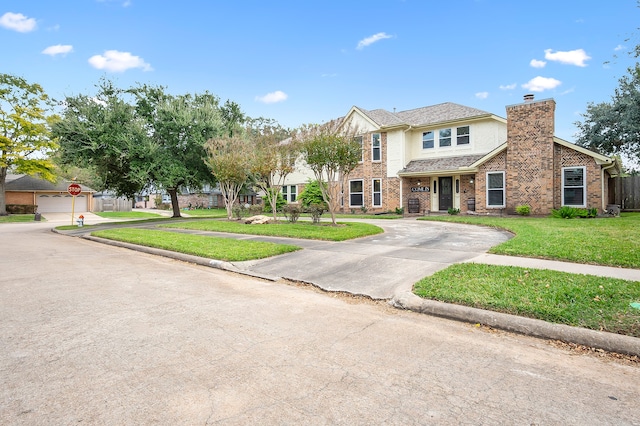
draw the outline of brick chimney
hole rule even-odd
[[[554,118],[556,105],[554,99],[547,99],[535,101],[532,94],[524,95],[524,103],[507,106],[507,156],[506,189],[507,211],[512,213],[518,205],[530,204],[532,214],[547,214],[554,206],[554,181],[553,177],[554,167],[554,144],[553,139],[555,132]]]

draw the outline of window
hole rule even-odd
[[[470,143],[469,134],[469,126],[465,126],[461,127],[458,127],[456,130],[457,139],[456,142],[457,145],[465,145]]]
[[[423,149],[429,149],[434,148],[434,132],[430,131],[428,132],[424,132],[422,138]]]
[[[349,182],[349,203],[350,207],[360,207],[364,205],[363,192],[363,180],[354,180]]]
[[[283,185],[282,188],[282,193],[284,200],[288,202],[288,203],[292,203],[296,201],[297,195],[297,186],[295,185]]]
[[[563,178],[562,176],[562,187],[563,185],[562,194],[562,205],[582,207],[585,207],[586,193],[585,176],[586,172],[585,167],[566,167],[562,169]]]
[[[439,131],[439,146],[442,147],[447,147],[451,146],[451,129],[449,128],[447,129],[443,129]]]
[[[381,161],[381,150],[380,137],[380,133],[373,133],[372,136],[372,161]]]
[[[490,207],[501,208],[505,207],[505,172],[488,172],[487,175],[487,206]]]
[[[372,203],[373,207],[381,207],[382,205],[381,179],[373,179],[372,184]]]
[[[358,143],[360,147],[360,151],[361,155],[359,162],[362,162],[363,160],[363,138],[362,136],[358,136],[354,138],[357,144]]]

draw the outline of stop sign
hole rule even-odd
[[[69,185],[67,190],[70,195],[75,196],[79,195],[81,193],[82,189],[80,185],[75,183],[73,183]]]

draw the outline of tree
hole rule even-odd
[[[205,145],[208,140],[224,133],[225,125],[221,117],[218,98],[207,92],[203,94],[173,96],[166,94],[161,86],[156,87],[144,85],[130,90],[136,96],[136,115],[144,119],[146,131],[154,146],[154,168],[149,172],[153,182],[167,191],[171,197],[173,217],[181,217],[177,196],[179,188],[200,188],[205,184],[214,185],[214,179],[204,161],[207,154]]]
[[[586,113],[582,114],[584,121],[575,123],[579,130],[576,142],[579,145],[604,154],[615,155],[621,155],[637,163],[640,158],[640,65],[636,63],[635,67],[628,69],[629,74],[621,78],[610,103],[588,104]]]
[[[218,182],[222,193],[229,221],[233,218],[233,205],[236,203],[239,193],[247,182],[249,178],[250,170],[250,147],[248,142],[244,136],[236,135],[232,136],[223,136],[209,140],[206,145],[207,153],[207,157],[204,162],[210,169],[212,174]]]
[[[254,142],[250,167],[250,177],[254,185],[263,191],[273,214],[274,221],[277,221],[277,211],[278,199],[281,195],[281,188],[287,176],[295,170],[295,160],[298,154],[296,141],[289,137],[289,132],[279,126],[269,125],[263,128],[247,130]]]
[[[338,207],[340,196],[340,189],[339,180],[345,178],[357,165],[361,159],[361,146],[356,142],[355,138],[359,130],[349,124],[335,120],[322,125],[311,125],[303,126],[296,136],[301,142],[301,152],[304,159],[313,172],[316,179],[323,184],[319,185],[325,202],[331,215],[332,225],[336,225],[335,213]]]
[[[124,92],[114,87],[110,81],[102,80],[95,95],[91,96],[82,95],[66,97],[62,119],[53,125],[52,132],[60,141],[60,151],[57,158],[62,168],[78,167],[94,170],[103,184],[103,188],[130,198],[152,183],[152,172],[156,166],[156,148],[147,134],[144,121],[136,117],[135,108],[124,99]]]
[[[37,84],[30,84],[23,78],[7,74],[0,74],[0,216],[7,214],[5,193],[6,185],[6,177],[9,170],[32,175],[36,174],[47,180],[55,182],[54,165],[49,157],[57,147],[57,143],[50,133],[50,126],[58,117],[52,114],[48,115],[52,106],[52,102],[41,86]]]
[[[103,80],[98,87],[98,93],[94,96],[81,95],[66,98],[63,119],[53,128],[54,132],[60,139],[63,164],[93,168],[103,180],[105,188],[114,191],[119,195],[131,197],[148,187],[163,188],[171,195],[173,217],[181,217],[176,193],[183,187],[200,187],[205,183],[213,183],[212,177],[203,161],[206,155],[205,144],[207,140],[223,133],[223,123],[220,117],[218,98],[209,93],[175,96],[165,93],[165,88],[144,85],[125,90],[116,88],[110,81]]]

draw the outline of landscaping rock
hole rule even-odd
[[[255,215],[257,216],[252,216],[245,219],[244,222],[246,224],[265,224],[269,222],[271,218],[267,216],[261,215]]]

